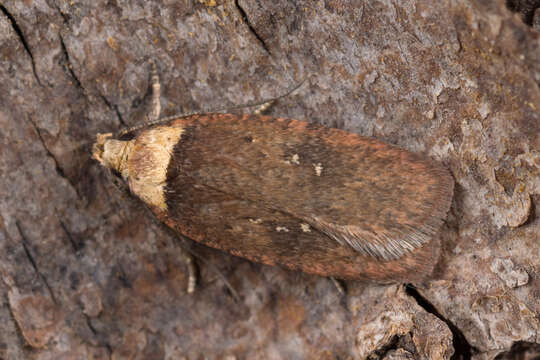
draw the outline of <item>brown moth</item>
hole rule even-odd
[[[437,235],[451,205],[454,183],[449,171],[440,164],[422,155],[409,152],[377,140],[303,121],[255,115],[199,114],[165,119],[158,124],[136,129],[126,139],[116,139],[110,134],[99,134],[94,149],[93,157],[106,167],[113,169],[126,181],[132,193],[146,203],[160,220],[176,231],[198,242],[253,261],[335,278],[407,282],[420,280],[431,273],[438,257],[440,241]],[[156,75],[154,81],[154,117],[159,116],[159,86]]]

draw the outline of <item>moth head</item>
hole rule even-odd
[[[113,139],[113,133],[106,133],[104,134],[97,134],[96,142],[94,143],[92,157],[98,161],[101,165],[114,171],[120,174],[124,180],[127,180],[129,176],[128,167],[128,161],[133,145],[133,140],[128,141]]]

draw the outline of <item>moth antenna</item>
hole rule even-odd
[[[115,136],[119,138],[125,135],[147,127],[162,124],[174,119],[187,117],[187,116],[208,114],[211,113],[215,113],[258,106],[262,106],[263,110],[265,110],[275,102],[283,98],[288,96],[303,85],[307,78],[305,76],[299,83],[286,91],[287,92],[277,97],[266,99],[261,101],[249,102],[241,105],[237,105],[226,107],[193,112],[182,113],[178,113],[174,115],[147,122],[124,129],[120,131]]]
[[[276,102],[273,100],[271,100],[259,106],[253,113],[255,115],[260,115],[262,114],[272,106]]]
[[[150,110],[144,116],[145,119],[142,124],[126,128],[121,130],[116,134],[117,138],[121,137],[138,129],[142,127],[145,127],[157,122],[159,119],[161,108],[160,100],[161,94],[161,88],[159,76],[156,63],[154,59],[150,59],[149,62],[151,66],[150,76],[151,80],[151,91]]]

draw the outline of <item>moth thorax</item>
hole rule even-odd
[[[152,207],[161,210],[166,210],[165,187],[167,179],[167,171],[173,152],[174,147],[180,140],[183,130],[182,126],[159,126],[143,130],[135,139],[128,141],[123,141],[112,139],[112,134],[99,134],[93,150],[93,157],[99,161],[103,166],[113,169],[119,172],[128,184],[131,192]]]
[[[129,176],[128,159],[134,144],[134,140],[124,141],[113,139],[111,132],[106,134],[97,134],[97,140],[93,147],[93,157],[101,163],[101,165],[115,170],[122,175],[125,180],[127,180]]]

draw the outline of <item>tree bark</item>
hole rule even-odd
[[[510,358],[518,353],[531,358],[540,352],[540,218],[540,33],[535,21],[538,4],[521,11],[514,2],[469,0],[419,1],[344,1],[162,0],[32,1],[8,0],[0,3],[0,294],[0,359],[199,359],[289,358],[474,359]],[[113,132],[136,123],[136,106],[143,101],[149,85],[150,59],[155,59],[161,79],[162,115],[211,110],[279,96],[304,79],[306,84],[271,107],[270,115],[305,120],[370,136],[437,159],[450,169],[457,186],[449,217],[441,231],[442,253],[433,276],[424,283],[384,285],[347,281],[347,294],[343,297],[328,279],[256,264],[174,237],[155,221],[140,203],[116,188],[104,169],[89,157],[96,133]],[[185,293],[188,279],[184,248],[198,255],[199,283],[194,294]]]

